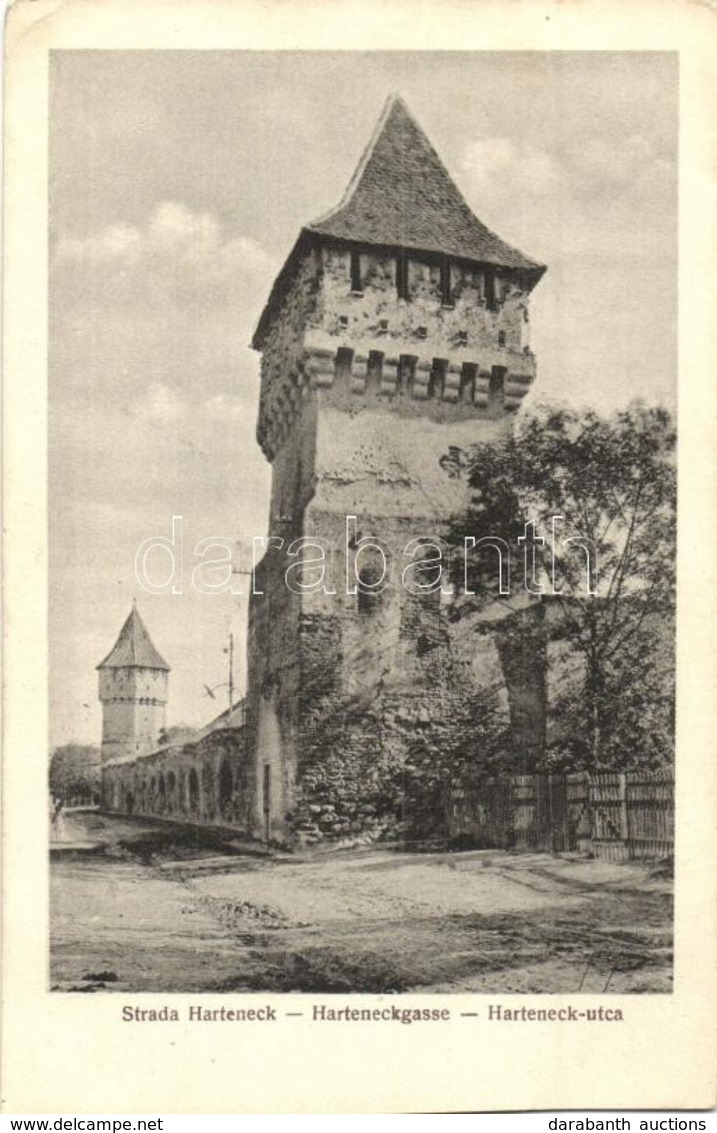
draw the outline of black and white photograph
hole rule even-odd
[[[678,53],[639,51],[290,51],[54,50],[49,71],[49,366],[48,389],[50,991],[61,993],[207,993],[455,993],[590,996],[590,1010],[611,1013],[612,996],[673,992]]]

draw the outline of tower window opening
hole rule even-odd
[[[486,305],[489,310],[494,311],[497,309],[497,302],[496,279],[494,271],[490,269],[485,271],[485,295]]]
[[[506,344],[506,335],[505,331],[500,331],[498,337],[498,342],[499,346],[504,347]]]
[[[456,341],[457,346],[466,346],[468,343],[468,334],[466,330],[461,330],[457,332]]]
[[[419,338],[423,339],[427,338],[427,334],[428,334],[426,326],[419,326],[416,333]]]
[[[387,332],[389,324],[387,319],[381,319],[379,322],[379,333],[383,334]]]
[[[410,297],[409,290],[408,267],[408,258],[404,249],[397,253],[396,260],[396,285],[398,298],[408,300]]]
[[[449,257],[444,257],[441,262],[440,273],[441,301],[442,305],[450,307],[454,306],[453,301],[451,282],[451,269]]]
[[[444,393],[447,362],[443,359],[434,359],[432,366],[428,384],[428,389],[427,393],[429,398],[442,399]]]
[[[370,351],[368,356],[367,369],[367,388],[372,388],[379,389],[381,384],[384,353],[377,351]]]
[[[464,363],[461,370],[459,393],[459,397],[462,402],[473,403],[475,394],[475,387],[477,372],[477,368],[476,364],[470,363]]]
[[[416,356],[401,354],[399,360],[397,371],[396,392],[404,392],[409,393],[411,389],[415,372]]]
[[[356,250],[351,250],[350,257],[350,268],[351,290],[356,293],[362,293],[361,258],[360,253]]]
[[[358,572],[357,603],[357,611],[360,616],[369,616],[378,610],[380,604],[383,591],[382,583],[385,570],[373,564],[365,564]]]
[[[348,328],[349,321],[348,316],[342,315],[344,316],[339,316],[339,323],[340,327],[344,328]]]
[[[489,385],[489,398],[492,405],[503,405],[504,391],[506,372],[506,368],[495,366],[492,368]]]

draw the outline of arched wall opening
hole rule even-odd
[[[202,767],[201,774],[201,791],[204,807],[204,817],[208,819],[214,818],[216,813],[216,807],[214,783],[215,778],[213,766],[207,761]]]
[[[219,808],[220,812],[223,817],[230,817],[232,808],[234,785],[231,767],[228,760],[224,759],[221,764],[219,775]]]
[[[176,793],[177,783],[175,772],[169,771],[167,778],[167,801],[169,810],[174,812],[177,808],[177,797]]]
[[[194,767],[190,770],[188,778],[189,804],[190,811],[194,816],[199,812],[199,781],[196,769]]]

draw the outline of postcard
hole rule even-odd
[[[715,1104],[715,766],[709,738],[714,718],[714,329],[714,12],[697,4],[220,4],[53,3],[19,1],[8,13],[6,120],[6,686],[4,764],[4,1106],[8,1113],[334,1113],[568,1109],[707,1109]]]

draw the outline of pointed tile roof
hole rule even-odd
[[[372,137],[339,206],[304,228],[276,280],[251,344],[261,350],[265,334],[297,267],[299,255],[314,237],[450,256],[459,260],[522,271],[532,287],[547,269],[502,240],[475,216],[426,136],[399,95],[390,96]]]
[[[169,671],[169,667],[154,646],[134,603],[133,607],[122,628],[116,643],[110,653],[97,667],[98,669],[107,668],[149,668]]]
[[[306,228],[311,232],[346,240],[439,253],[463,259],[543,274],[544,267],[503,241],[474,215],[435,150],[399,95],[393,95],[387,102],[379,123],[339,206]]]

